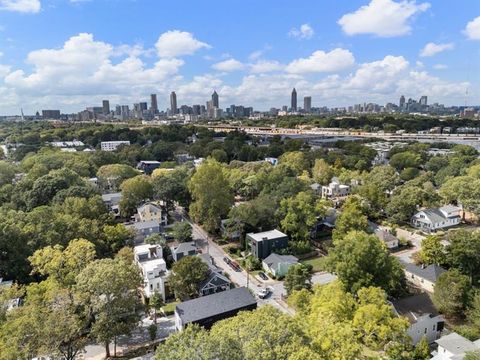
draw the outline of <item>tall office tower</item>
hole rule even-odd
[[[405,106],[405,97],[403,94],[400,98],[399,105],[400,108],[404,108]]]
[[[424,95],[423,97],[422,95],[419,101],[419,104],[422,105],[426,106],[427,104],[427,98],[428,100],[427,96]]]
[[[291,95],[291,110],[294,112],[298,111],[297,110],[297,93],[295,88],[293,88]]]
[[[200,115],[201,113],[201,106],[199,105],[193,105],[192,108],[192,114],[195,115]]]
[[[120,105],[116,105],[115,110],[115,115],[117,115],[117,116],[121,115],[121,107]]]
[[[150,95],[151,101],[151,109],[152,113],[156,114],[158,113],[158,109],[157,96],[156,94],[152,94]]]
[[[103,115],[108,115],[110,112],[110,107],[109,100],[103,100],[102,103],[102,111]]]
[[[212,95],[212,106],[215,108],[219,108],[219,97],[216,91],[214,91]]]
[[[148,105],[147,102],[140,102],[139,105],[139,110],[142,112],[147,110],[148,109]]]
[[[173,115],[178,113],[177,103],[177,99],[176,94],[173,90],[170,95],[170,109]]]
[[[311,103],[312,99],[311,96],[308,96],[304,97],[304,112],[309,113],[311,113]]]

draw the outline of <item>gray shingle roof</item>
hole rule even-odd
[[[252,295],[248,289],[244,287],[241,287],[187,301],[181,303],[176,306],[176,311],[184,324],[193,322],[208,318],[213,316],[240,309],[252,305],[256,304],[256,299]]]
[[[136,222],[132,224],[127,225],[127,227],[132,227],[137,230],[140,230],[152,228],[159,227],[159,222],[156,220],[152,220],[150,221],[140,222]]]
[[[263,260],[264,264],[265,262],[270,268],[274,268],[276,269],[279,263],[283,263],[296,264],[298,263],[298,259],[295,256],[291,255],[280,255],[273,253]]]
[[[420,317],[426,315],[430,315],[433,317],[439,314],[430,298],[428,294],[422,292],[421,294],[410,296],[409,297],[397,300],[392,303],[395,309],[399,315],[407,317],[410,322],[413,323]]]
[[[454,332],[442,337],[436,341],[437,344],[452,353],[456,355],[465,353],[471,351],[478,350],[478,347],[474,343],[460,335]]]
[[[191,242],[187,242],[181,243],[172,251],[175,253],[187,253],[190,251],[196,251],[197,249],[194,241]]]
[[[430,265],[423,268],[414,264],[408,263],[403,263],[405,270],[417,276],[427,280],[433,283],[435,283],[440,275],[447,271],[440,266],[436,265]]]

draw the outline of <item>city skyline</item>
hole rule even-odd
[[[256,10],[248,17],[232,23],[228,14],[248,7],[248,3],[237,4],[211,3],[215,14],[211,14],[199,4],[189,1],[180,2],[198,15],[193,19],[188,16],[168,18],[159,25],[150,21],[156,12],[167,12],[180,4],[159,4],[148,0],[110,3],[106,1],[75,2],[64,0],[23,0],[21,6],[14,6],[18,1],[0,2],[0,114],[5,115],[20,114],[21,109],[30,114],[42,109],[62,109],[63,113],[75,112],[108,99],[111,104],[130,104],[149,101],[149,94],[158,94],[158,109],[168,108],[171,89],[175,89],[181,104],[204,104],[214,90],[221,94],[222,104],[249,104],[259,111],[290,104],[289,93],[293,87],[299,89],[298,101],[302,102],[305,96],[312,97],[311,107],[345,107],[351,104],[367,102],[385,104],[407,93],[416,99],[427,93],[430,101],[459,106],[480,104],[480,2],[465,0],[455,3],[462,11],[453,16],[449,5],[421,1],[357,0],[341,4],[318,4],[313,1],[303,1],[292,11],[291,5],[254,2]],[[133,22],[117,31],[106,30],[103,20],[124,19],[127,13]],[[259,32],[256,28],[265,21],[269,30]],[[394,11],[395,18],[388,18],[388,10]],[[292,14],[287,20],[281,14],[286,12]],[[148,7],[141,17],[133,16]]]

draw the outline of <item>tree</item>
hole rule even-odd
[[[105,344],[107,357],[111,356],[109,343],[114,339],[114,355],[116,352],[116,339],[119,335],[128,334],[136,327],[139,319],[138,311],[141,307],[137,293],[138,288],[142,286],[142,279],[138,269],[134,264],[125,262],[120,259],[102,259],[91,263],[77,276],[76,293],[79,301],[85,306],[88,316],[94,319],[91,329],[91,335],[98,341]]]
[[[233,202],[233,195],[223,169],[219,163],[213,160],[208,160],[200,166],[190,180],[189,187],[194,202],[190,205],[190,213],[195,221],[202,223],[207,231],[213,231],[219,227],[221,217],[227,215]]]
[[[148,330],[149,336],[151,341],[154,341],[156,339],[157,333],[157,325],[155,324],[151,324],[150,326],[149,324]]]
[[[458,230],[449,234],[449,244],[447,247],[447,260],[449,265],[456,268],[469,277],[472,284],[480,275],[480,231]]]
[[[113,225],[105,225],[103,228],[103,233],[106,244],[112,253],[117,253],[119,250],[128,245],[132,245],[135,234],[133,229],[128,228],[122,224],[117,224]]]
[[[309,239],[313,227],[317,222],[317,217],[325,215],[326,211],[326,207],[323,202],[315,203],[315,198],[307,192],[299,192],[296,196],[282,200],[280,204],[279,215],[282,219],[280,222],[282,228],[292,239],[297,241]]]
[[[417,360],[429,360],[431,357],[430,347],[428,342],[425,336],[423,336],[420,341],[416,345],[414,351],[414,359]]]
[[[391,157],[389,162],[391,166],[395,168],[399,171],[408,168],[416,168],[422,163],[422,159],[420,155],[410,151],[406,151],[404,152],[396,153]]]
[[[470,211],[477,215],[480,215],[480,179],[469,176],[458,176],[447,180],[440,188],[440,194],[446,203],[456,202],[461,203],[465,210]]]
[[[352,231],[341,238],[336,238],[333,242],[333,247],[330,251],[326,259],[326,267],[337,275],[346,290],[353,293],[357,293],[362,287],[377,286],[381,288],[389,294],[395,294],[402,290],[404,280],[404,276],[402,268],[398,260],[390,255],[383,243],[374,235],[370,235],[360,231]]]
[[[178,167],[171,171],[166,172],[153,178],[154,195],[155,199],[166,201],[168,209],[173,209],[173,202],[178,202],[180,205],[185,207],[189,205],[191,199],[188,189],[188,180],[190,176],[190,172],[187,168],[182,166],[183,167]]]
[[[303,152],[299,151],[294,151],[292,152],[288,152],[283,154],[279,159],[279,164],[280,164],[289,168],[297,175],[299,175],[305,170],[309,169],[309,165],[308,160]]]
[[[327,185],[330,181],[332,178],[334,174],[332,169],[328,163],[323,159],[316,159],[312,170],[312,176],[314,180],[318,183],[323,185]]]
[[[471,289],[468,276],[464,275],[456,269],[450,269],[438,277],[434,290],[433,301],[439,311],[443,313],[447,316],[461,316],[463,315],[469,301],[470,289]]]
[[[154,234],[152,234],[146,237],[145,242],[146,243],[154,245],[160,245],[161,247],[165,247],[167,243],[167,242],[164,236],[160,234],[156,233]]]
[[[442,243],[440,238],[434,235],[430,235],[423,239],[421,244],[421,248],[419,252],[419,258],[422,264],[429,265],[433,264],[438,265],[442,265],[446,263],[446,256],[445,247]]]
[[[133,214],[138,206],[147,200],[153,198],[153,187],[149,178],[149,177],[142,175],[129,179],[125,180],[120,186],[122,193],[122,198],[120,202],[120,210],[123,216],[127,217]]]
[[[463,359],[466,360],[480,360],[480,351],[478,350],[474,351],[471,351],[466,353]]]
[[[388,165],[384,166],[374,166],[371,172],[366,174],[363,179],[362,184],[358,189],[358,193],[367,200],[371,208],[372,213],[376,214],[381,212],[387,204],[387,192],[393,190],[400,180],[394,168]]]
[[[98,182],[99,180],[99,186],[105,189],[117,190],[122,182],[127,179],[132,178],[140,174],[137,170],[128,165],[120,164],[112,164],[108,165],[104,165],[99,168],[97,172]]]
[[[187,242],[192,240],[192,226],[187,221],[183,221],[181,222],[176,222],[173,227],[173,232],[172,232],[175,239],[180,242]]]
[[[161,295],[156,291],[155,291],[149,299],[149,304],[154,311],[154,322],[156,325],[157,319],[157,310],[161,309],[162,306],[164,306],[164,303]]]
[[[333,239],[342,238],[349,232],[353,230],[362,231],[367,231],[368,227],[368,221],[367,217],[363,212],[360,206],[358,198],[354,197],[349,197],[346,201],[342,208],[342,210],[337,219],[335,223],[335,228],[333,232]]]
[[[170,284],[175,293],[177,298],[182,299],[193,298],[198,297],[199,285],[207,276],[209,266],[198,257],[192,256],[185,256],[173,265],[172,270],[172,274],[169,278]]]
[[[311,272],[311,268],[302,264],[297,264],[290,267],[285,275],[284,286],[287,292],[287,295],[289,295],[294,291],[299,291],[303,289],[310,289],[312,285],[311,280],[312,275]]]
[[[5,161],[0,161],[0,188],[4,185],[11,184],[13,179],[14,179],[16,171],[16,167],[12,164],[9,163]]]
[[[416,186],[405,186],[407,185],[399,187],[395,192],[386,206],[385,211],[392,222],[397,223],[404,223],[408,222],[411,217],[417,210],[418,205],[422,204],[422,201],[424,193],[420,187]]]

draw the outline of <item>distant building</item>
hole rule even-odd
[[[289,268],[294,265],[298,264],[298,258],[292,255],[279,255],[275,253],[272,253],[262,261],[262,266],[265,271],[270,273],[274,276],[278,278],[284,277]]]
[[[138,169],[144,172],[145,174],[150,175],[154,172],[153,171],[161,166],[161,162],[157,161],[145,160],[141,160],[137,165],[137,169]]]
[[[117,150],[118,147],[122,145],[130,145],[130,141],[104,141],[106,142],[101,142],[101,150],[104,151],[109,151],[109,152]]]
[[[430,360],[460,360],[464,358],[467,353],[476,351],[480,351],[480,339],[475,341],[471,341],[458,334],[454,332],[447,335],[443,336],[439,339],[435,341],[439,347],[432,353],[433,357]]]
[[[110,105],[109,100],[103,100],[102,103],[102,111],[103,115],[109,115],[110,113]]]
[[[291,95],[291,110],[294,112],[298,111],[297,110],[297,93],[295,88],[293,88]]]
[[[165,260],[163,258],[163,254],[162,247],[158,245],[153,245],[146,244],[135,246],[134,251],[134,261],[140,269],[143,277],[143,292],[145,297],[149,298],[156,292],[160,294],[165,302],[166,295],[165,293],[166,285],[166,280],[169,274],[167,269]]]
[[[311,113],[311,108],[312,100],[311,96],[308,96],[304,97],[304,112],[307,113]]]
[[[157,95],[155,94],[151,94],[150,96],[151,102],[151,106],[150,108],[153,114],[157,114],[158,112],[158,108]]]
[[[246,241],[250,244],[251,252],[253,256],[260,259],[264,259],[276,250],[282,249],[288,247],[288,236],[278,230],[272,230],[268,231],[259,233],[248,233],[246,236]]]
[[[423,106],[427,106],[428,99],[427,96],[424,95],[423,97],[422,95],[419,101],[419,104]]]
[[[397,300],[392,303],[396,313],[400,316],[406,317],[410,324],[407,332],[412,340],[413,345],[416,345],[424,336],[430,345],[431,344],[440,337],[444,327],[445,321],[442,315],[439,314],[427,293],[422,293],[420,294]]]
[[[172,91],[170,95],[170,109],[172,114],[174,115],[178,113],[177,100],[177,99],[175,91]]]
[[[212,106],[215,108],[219,108],[219,97],[216,91],[214,91],[212,95]]]
[[[426,232],[434,232],[437,230],[446,228],[454,226],[460,224],[461,218],[462,208],[455,206],[451,205],[447,205],[439,208],[433,208],[424,210],[417,212],[411,219],[411,225]]]
[[[60,110],[42,110],[42,118],[45,119],[54,119],[56,120],[61,118],[61,114]]]
[[[268,157],[264,159],[264,161],[269,163],[274,166],[278,165],[278,158],[270,157]]]
[[[257,308],[257,303],[255,298],[246,287],[240,287],[228,291],[224,291],[214,294],[183,302],[177,305],[175,311],[175,326],[177,331],[181,331],[187,326],[191,324],[197,324],[209,330],[217,321],[236,316],[240,311],[253,310]]]
[[[399,105],[400,109],[404,109],[405,107],[406,100],[404,95],[401,95],[399,102]]]
[[[350,192],[350,186],[341,184],[338,178],[334,177],[328,186],[322,186],[322,197],[325,198],[340,197],[347,196]]]

